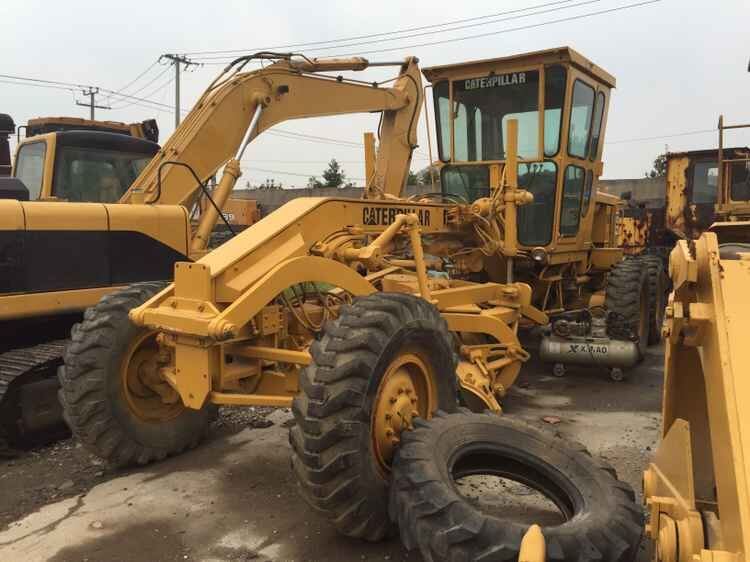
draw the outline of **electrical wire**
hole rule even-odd
[[[387,48],[336,54],[331,57],[345,57],[388,52],[446,44],[504,34],[524,30],[533,29],[549,25],[579,20],[605,14],[612,13],[662,2],[664,0],[645,0],[643,1],[629,4],[613,8],[561,18],[495,31],[442,40]]]
[[[354,36],[311,42],[281,45],[274,47],[220,50],[187,52],[180,54],[189,55],[204,55],[223,54],[242,53],[269,50],[279,50],[295,48],[301,48],[333,43],[339,43],[405,33],[470,22],[503,15],[531,10],[537,8],[568,3],[573,0],[557,0],[559,1],[550,2],[513,10],[509,10],[505,11],[435,24],[403,28],[402,29],[371,34]]]
[[[138,80],[144,76],[153,68],[160,62],[157,58],[155,61],[142,72],[124,86],[120,87],[117,91],[124,91],[132,85],[136,83]]]
[[[502,18],[492,19],[497,16],[527,11],[552,4],[568,3],[573,0],[568,0],[564,2],[557,2],[521,9],[512,10],[477,18],[471,18],[472,21],[480,18],[478,22],[435,30],[406,34],[398,37],[374,39],[360,42],[338,44],[322,47],[305,48],[305,52],[315,52],[340,48],[345,48],[369,45],[445,33],[471,28],[499,23],[537,15],[541,15],[557,11],[565,10],[599,2],[603,0],[586,0],[570,5],[558,6],[544,10],[528,13],[523,13]],[[226,56],[206,56],[199,60],[226,59]],[[434,24],[442,26],[448,26],[454,24]]]

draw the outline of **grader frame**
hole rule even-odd
[[[457,115],[439,131],[439,140],[451,131],[450,157],[442,146],[444,197],[409,201],[399,198],[405,173],[392,143],[383,143],[376,160],[375,182],[368,183],[365,200],[310,199],[293,201],[196,263],[176,264],[174,284],[131,313],[134,323],[160,333],[159,343],[170,352],[158,371],[189,408],[201,408],[204,404],[289,405],[298,388],[295,382],[298,369],[309,362],[306,350],[312,332],[309,326],[293,344],[298,316],[333,314],[325,305],[325,299],[370,294],[378,289],[417,294],[436,305],[454,333],[474,336],[462,338],[462,359],[458,369],[462,389],[486,407],[499,412],[500,402],[528,355],[520,346],[516,333],[522,319],[545,325],[548,317],[536,307],[564,308],[562,284],[574,280],[579,294],[592,273],[603,273],[622,257],[621,250],[612,246],[615,198],[592,193],[593,177],[601,172],[601,151],[609,89],[615,82],[611,76],[570,49],[557,49],[513,57],[427,69],[424,74],[437,85],[450,85],[449,103],[458,84],[471,84],[480,89],[532,84],[531,110],[504,108],[505,114],[492,115],[485,100],[480,106],[501,132],[502,140],[487,133],[483,147],[486,152],[493,142],[503,147],[494,160],[467,157],[464,163],[456,153]],[[529,172],[539,159],[558,170],[553,181],[548,244],[541,246],[518,243],[519,211],[534,200],[529,191],[519,188],[518,168]],[[241,147],[265,127],[303,112],[261,81],[247,77],[258,84],[243,93],[254,105],[255,116]],[[483,198],[459,199],[446,186],[446,173],[460,165],[486,171],[490,180]],[[334,293],[314,306],[300,303],[298,314],[273,302],[284,290],[307,283],[336,286]],[[542,87],[546,69],[562,75],[557,109],[558,130],[546,129],[541,115],[546,89]],[[527,152],[529,115],[537,116],[536,138],[556,137],[556,155],[546,154],[540,139],[535,153],[518,158],[519,119]],[[543,258],[541,273],[516,277],[519,260],[531,265]],[[450,259],[451,275],[427,275],[440,269]],[[588,105],[576,102],[581,86],[591,98]],[[575,232],[565,228],[563,215],[574,215]],[[577,175],[576,188],[569,189],[564,174]],[[486,283],[469,279],[483,271],[490,273]],[[415,115],[393,128],[415,125]],[[340,61],[339,69],[353,69],[352,62]],[[388,138],[390,122],[380,132]],[[549,307],[553,294],[558,305]]]

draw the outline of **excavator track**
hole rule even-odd
[[[61,435],[65,431],[61,408],[57,399],[58,382],[56,376],[56,371],[63,361],[63,353],[67,340],[61,339],[22,348],[17,348],[0,354],[0,449],[42,442]]]

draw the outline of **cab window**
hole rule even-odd
[[[67,146],[58,149],[55,166],[55,183],[53,187],[53,193],[56,197],[70,201],[114,203],[120,199],[132,183],[151,160],[150,155],[125,153],[107,150]]]
[[[588,170],[586,174],[586,178],[585,182],[581,205],[581,219],[587,215],[592,195],[593,185],[593,174],[592,170]]]
[[[750,162],[736,162],[731,164],[731,182],[730,191],[731,199],[737,201],[746,201],[750,200]]]
[[[545,68],[545,99],[544,122],[544,150],[545,156],[550,157],[555,156],[559,150],[566,81],[566,68],[556,65]]]
[[[488,166],[476,165],[474,166],[445,166],[441,172],[441,184],[443,187],[443,193],[465,202],[470,203],[481,197],[487,197],[489,194],[489,170]]]
[[[566,168],[563,185],[563,194],[559,230],[561,236],[576,236],[580,220],[582,203],[582,195],[584,190],[585,170],[578,166],[570,165]]]
[[[604,108],[605,104],[605,96],[603,92],[598,92],[592,127],[591,140],[589,154],[589,160],[595,160],[598,152]]]
[[[555,206],[557,165],[553,162],[544,162],[542,163],[521,163],[518,167],[518,184],[520,188],[530,191],[533,195],[533,202],[519,207],[518,212],[518,239],[521,244],[527,246],[544,246],[550,243],[551,239]]]
[[[436,128],[438,133],[437,137],[440,160],[444,162],[450,161],[450,157],[451,143],[450,139],[451,129],[451,118],[449,94],[449,85],[448,81],[443,81],[434,85],[433,90],[434,96]]]
[[[697,204],[709,204],[716,203],[718,182],[718,164],[714,161],[705,161],[703,162],[696,162],[694,166],[692,182],[692,203]]]
[[[568,145],[568,152],[570,156],[581,158],[586,158],[590,130],[591,126],[594,101],[594,89],[590,86],[580,80],[576,80],[573,88]]]
[[[539,125],[539,71],[519,71],[508,73],[470,78],[453,82],[453,106],[451,114],[454,121],[454,160],[470,161],[504,160],[506,156],[507,136],[507,122],[511,119],[518,120],[518,152],[520,158],[537,158],[540,152]],[[445,119],[445,100],[438,91],[436,113],[442,114],[438,125],[443,151],[440,156],[446,156],[446,128],[449,136],[450,122]]]
[[[38,199],[41,192],[46,151],[46,142],[34,142],[22,145],[18,152],[16,163],[16,177],[22,181],[29,191],[29,200]]]

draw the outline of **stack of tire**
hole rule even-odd
[[[584,447],[531,427],[519,421],[487,413],[478,414],[457,408],[454,343],[443,318],[431,304],[410,295],[380,293],[355,299],[352,306],[342,308],[340,317],[326,326],[320,339],[311,347],[313,362],[300,375],[301,392],[293,404],[296,425],[291,429],[292,465],[303,497],[344,535],[375,541],[388,536],[397,526],[406,549],[418,549],[426,561],[516,561],[529,525],[483,512],[459,493],[455,481],[472,474],[488,474],[517,481],[537,490],[554,503],[566,520],[560,525],[543,527],[547,561],[633,561],[642,533],[643,515],[628,484],[618,480],[615,470],[608,464],[591,456]],[[389,364],[404,350],[421,352],[432,363],[440,406],[427,421],[417,418],[412,431],[404,431],[389,473],[377,470],[370,427],[378,389]]]

